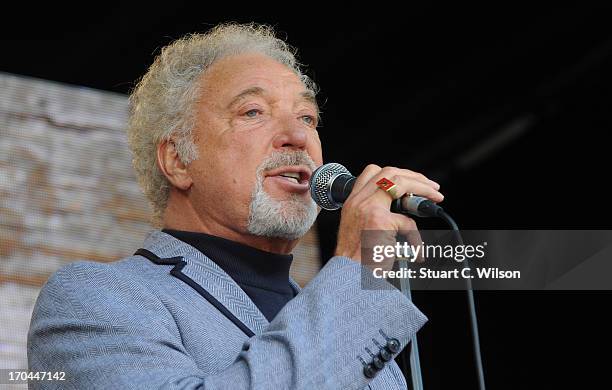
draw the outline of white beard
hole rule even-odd
[[[275,200],[263,190],[264,171],[283,166],[296,165],[308,165],[312,171],[316,168],[315,164],[305,151],[301,151],[274,153],[260,164],[257,170],[257,178],[251,201],[247,229],[252,235],[293,240],[303,237],[315,222],[318,212],[316,204],[310,197],[306,200],[296,194],[291,194],[289,199],[283,200]]]

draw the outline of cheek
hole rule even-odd
[[[228,175],[236,189],[243,193],[247,193],[250,195],[255,184],[257,168],[262,159],[256,155],[252,149],[244,148],[240,148],[224,156],[225,175]]]
[[[313,140],[310,142],[309,153],[311,157],[317,166],[322,165],[323,161],[322,154],[322,149],[321,142],[319,138],[318,134],[317,132],[315,136],[313,136]]]
[[[206,161],[200,158],[191,162],[187,167],[187,171],[190,176],[194,182],[198,184],[203,181],[207,180],[207,173],[212,171],[211,167],[206,164]]]

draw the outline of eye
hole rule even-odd
[[[305,124],[312,126],[316,126],[316,118],[310,115],[304,115],[301,117]]]
[[[257,109],[251,109],[247,111],[243,114],[243,115],[249,118],[256,118],[258,114],[261,114],[261,110]]]

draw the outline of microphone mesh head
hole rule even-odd
[[[331,187],[334,179],[340,175],[346,174],[351,175],[349,171],[342,165],[337,163],[329,163],[321,166],[313,172],[310,183],[310,188],[311,196],[319,206],[326,210],[336,210],[342,207],[342,204],[334,201],[331,194]]]

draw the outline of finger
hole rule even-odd
[[[401,242],[406,242],[413,248],[417,248],[421,246],[423,241],[415,221],[411,218],[405,215],[400,214],[396,214],[398,229],[398,240],[401,240]],[[416,259],[412,257],[406,260],[410,261],[424,262],[422,250],[415,249],[413,255],[416,255]]]
[[[427,185],[435,190],[439,190],[440,186],[439,184],[425,177],[423,174],[409,170],[393,167],[384,167],[378,171],[376,176],[373,176],[370,181],[375,177],[377,178],[374,183],[384,177],[393,181],[392,177],[404,177],[409,178]]]
[[[367,197],[371,197],[374,202],[381,202],[389,206],[393,200],[409,193],[425,197],[435,202],[441,202],[445,197],[438,191],[428,185],[410,178],[399,176],[393,176],[387,179],[391,180],[395,185],[394,193],[386,192],[375,183],[384,177],[380,175],[375,175],[355,199],[359,199]]]
[[[409,177],[428,185],[437,190],[441,189],[440,188],[440,184],[430,179],[421,173],[413,171],[406,169],[390,167],[390,174],[395,175]]]
[[[429,185],[411,178],[409,178],[402,176],[393,176],[390,180],[394,182],[396,186],[394,193],[397,198],[410,193],[427,198],[435,202],[441,202],[444,198],[443,194]]]
[[[374,164],[368,164],[357,178],[353,187],[351,194],[354,199],[357,195],[363,188],[371,179],[383,169],[379,166]]]
[[[436,190],[440,190],[440,184],[428,178],[422,174],[411,170],[392,167],[388,167],[382,168],[374,164],[369,164],[358,177],[356,182],[353,188],[353,192],[358,191],[375,175],[382,172],[388,176],[386,177],[395,176],[403,176],[411,178],[422,183],[430,186]]]

